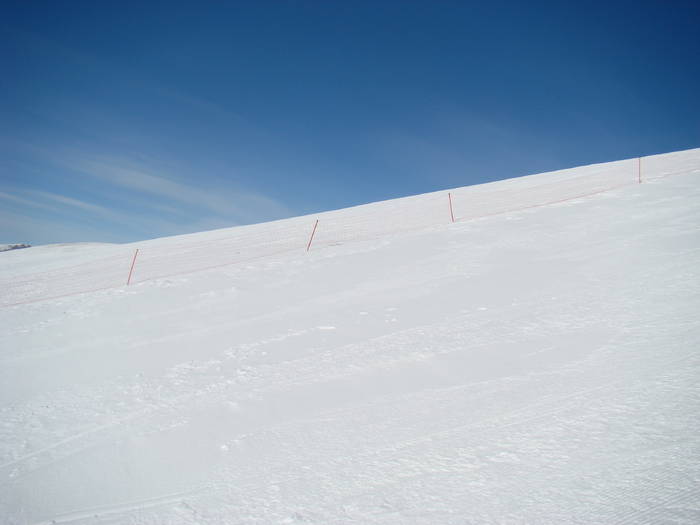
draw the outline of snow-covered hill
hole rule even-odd
[[[49,246],[9,252],[0,257],[0,523],[255,524],[286,523],[430,524],[471,523],[696,523],[700,521],[700,281],[700,149],[451,190],[266,224],[122,245]],[[138,247],[131,286],[124,285]],[[319,223],[309,252],[305,251],[316,219]]]
[[[12,250],[28,248],[32,246],[29,246],[31,245],[19,243],[21,244],[0,244],[0,252],[8,251]]]

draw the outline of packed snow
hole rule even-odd
[[[0,254],[0,522],[10,524],[232,524],[699,523],[700,514],[700,149],[572,169],[257,225],[122,245],[81,244],[34,247]],[[309,237],[318,218],[318,227],[308,252]]]

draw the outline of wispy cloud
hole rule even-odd
[[[46,199],[54,201],[66,206],[77,208],[90,212],[105,215],[114,215],[112,211],[107,208],[70,197],[58,194],[40,191],[29,191],[27,193]]]
[[[229,187],[213,187],[208,183],[198,186],[157,173],[149,166],[137,165],[132,161],[101,157],[84,157],[72,158],[63,162],[70,168],[90,177],[96,178],[108,184],[161,199],[169,203],[171,209],[178,203],[186,206],[200,208],[213,214],[234,219],[238,222],[254,222],[262,217],[275,218],[290,215],[290,210],[280,202],[255,192],[234,189]]]
[[[0,199],[24,206],[46,209],[52,211],[58,211],[58,207],[49,205],[43,202],[38,201],[26,198],[13,194],[4,192],[0,192]]]
[[[227,227],[276,219],[294,214],[281,203],[260,193],[237,188],[234,182],[203,172],[201,177],[193,174],[186,164],[175,165],[128,151],[119,156],[85,151],[96,148],[60,145],[50,145],[4,137],[0,142],[0,146],[34,160],[33,173],[4,186],[0,199],[12,204],[22,215],[36,217],[38,212],[28,212],[32,209],[53,215],[57,221],[92,220],[94,229],[104,228],[105,232],[122,231],[124,241]]]
[[[70,173],[77,173],[99,181],[103,184],[126,190],[150,199],[149,205],[171,213],[180,213],[183,206],[198,208],[206,212],[231,219],[238,223],[246,223],[283,217],[291,215],[293,211],[281,202],[258,192],[239,188],[230,180],[214,180],[203,166],[198,174],[190,167],[181,165],[173,170],[170,163],[154,158],[144,159],[143,155],[125,154],[118,156],[98,152],[86,153],[84,148],[46,145],[10,137],[0,137],[0,144],[9,151],[21,152]],[[42,196],[77,206],[82,206],[87,210],[98,211],[94,204],[86,202],[64,195],[50,194],[46,192]],[[193,180],[202,181],[202,184],[192,184]],[[162,200],[154,203],[153,197]]]
[[[70,211],[72,209],[76,209],[83,212],[100,215],[119,222],[125,220],[124,216],[108,208],[63,195],[43,191],[29,190],[19,190],[15,193],[0,192],[0,198],[20,205],[26,207],[40,208],[54,212]]]

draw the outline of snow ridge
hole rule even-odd
[[[620,188],[671,176],[700,172],[700,149],[599,164],[375,203],[322,213],[312,217],[300,217],[260,224],[135,243],[110,250],[109,256],[83,263],[64,266],[48,271],[22,274],[0,281],[0,286],[4,291],[0,300],[0,307],[23,304],[121,287],[128,282],[137,283],[249,262],[276,255],[303,251],[309,244],[309,235],[314,232],[312,248],[316,249],[352,242],[373,240],[428,228],[443,227],[452,222],[461,222],[589,197]],[[139,251],[137,262],[133,259],[136,247]],[[128,270],[135,261],[133,274]],[[318,220],[318,230],[314,225],[314,220]]]

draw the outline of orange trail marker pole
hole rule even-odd
[[[638,183],[640,184],[642,183],[641,174],[641,157],[639,157],[638,160]]]
[[[449,192],[448,191],[449,209],[450,207],[451,222],[453,223],[455,222],[454,218],[452,202],[451,193]]]
[[[127,286],[130,285],[130,282],[132,275],[135,263],[139,250],[140,249],[136,249],[133,257],[128,277],[127,282]]]
[[[314,237],[317,226],[319,221],[317,219],[314,225],[309,241],[307,245],[306,249],[307,253],[309,250]]]

